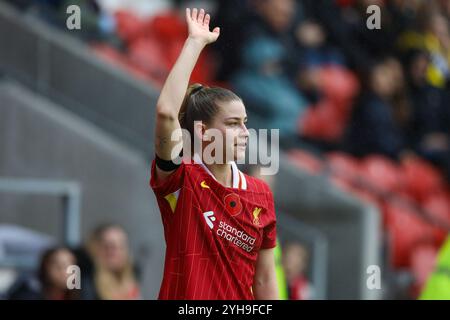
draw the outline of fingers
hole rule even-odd
[[[213,29],[212,35],[213,35],[211,39],[211,42],[213,42],[217,41],[218,37],[219,39],[220,33],[220,29],[221,28],[217,27]]]
[[[186,17],[187,21],[190,21],[191,19],[191,12],[190,8],[186,8]]]
[[[199,12],[197,8],[195,8],[191,10],[190,8],[186,8],[186,19],[189,20],[197,21],[199,23],[205,25],[209,25],[209,23],[211,18],[209,14],[206,14],[205,10],[201,8]]]
[[[203,21],[203,25],[208,26],[210,21],[210,15],[208,14],[207,13]]]
[[[203,24],[204,16],[205,18],[205,13],[204,9],[201,9],[198,16],[197,22],[201,24]]]

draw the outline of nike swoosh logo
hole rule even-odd
[[[201,185],[202,188],[211,188],[206,184],[207,183],[203,180],[200,185]]]

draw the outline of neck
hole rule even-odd
[[[232,187],[233,183],[232,178],[233,180],[232,173],[231,164],[210,164],[212,165],[207,165],[207,167],[211,172],[219,183],[220,183],[226,187]]]

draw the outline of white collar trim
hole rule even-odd
[[[232,170],[232,181],[233,181],[232,185],[233,188],[238,189],[239,187],[239,182],[241,182],[241,189],[245,190],[247,189],[247,185],[245,176],[238,168],[235,162],[234,161],[230,161],[231,166]],[[196,163],[202,166],[205,170],[207,172],[217,181],[215,177],[212,173],[202,161],[200,156],[198,153],[194,153],[193,159],[195,163]]]

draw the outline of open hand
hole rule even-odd
[[[215,27],[211,33],[209,26],[210,20],[210,15],[205,13],[204,9],[197,10],[197,8],[192,9],[188,8],[186,10],[186,19],[188,26],[189,34],[189,38],[193,39],[202,43],[206,45],[215,42],[218,38],[220,34],[220,27]]]

